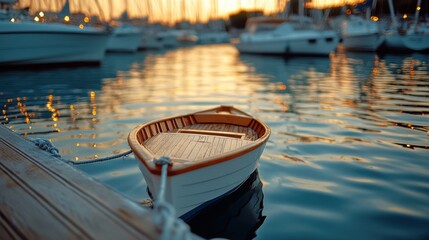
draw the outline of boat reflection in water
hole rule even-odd
[[[262,183],[259,178],[258,170],[255,170],[243,184],[232,193],[218,200],[211,205],[203,209],[187,221],[193,233],[205,238],[249,239],[251,239],[256,236],[255,232],[263,223],[266,217],[262,215],[263,209],[263,200],[264,196],[262,190]]]

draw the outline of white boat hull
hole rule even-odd
[[[235,43],[237,50],[241,53],[267,54],[296,55],[328,55],[335,49],[338,44],[339,40],[337,35],[332,34],[324,36],[323,35],[315,36],[291,37],[287,37],[268,39],[255,40],[245,41],[241,40],[237,43]]]
[[[403,42],[404,46],[411,50],[416,51],[421,51],[428,50],[429,48],[429,34],[425,33],[427,34],[416,34],[408,35],[403,38]]]
[[[236,158],[203,168],[177,175],[169,176],[167,180],[165,200],[174,206],[177,216],[182,217],[194,209],[195,209],[207,202],[225,194],[233,190],[246,180],[251,173],[256,169],[258,160],[263,152],[266,143],[247,153]],[[160,184],[160,176],[150,173],[144,165],[139,161],[140,169],[147,183],[149,190],[154,198],[158,195],[158,191]]]
[[[376,51],[384,41],[384,37],[379,33],[367,33],[369,34],[349,35],[343,35],[343,40],[342,45],[343,45],[345,49],[353,51]]]
[[[0,22],[0,64],[5,65],[19,65],[42,64],[77,63],[98,63],[103,59],[108,37],[108,33],[97,29],[79,29],[78,27],[56,24],[42,24],[29,22],[17,23],[12,23],[13,26],[6,22]]]
[[[142,37],[140,42],[139,49],[159,49],[163,48],[163,43],[154,35],[146,35]]]
[[[198,43],[201,44],[211,44],[226,43],[230,41],[230,37],[228,33],[224,32],[210,32],[206,33],[203,33],[199,34],[199,38]]]
[[[107,44],[107,51],[112,52],[135,52],[137,51],[141,41],[141,37],[142,33],[137,29],[123,30],[119,28],[118,28],[116,29],[115,29],[112,35],[111,35]]]
[[[397,51],[424,51],[429,49],[429,34],[421,33],[414,33],[406,34],[402,35],[395,32],[391,33],[386,34],[385,46],[388,50]]]
[[[231,106],[220,106],[208,110],[151,121],[138,126],[129,133],[128,142],[137,160],[150,192],[155,202],[159,194],[162,172],[160,166],[156,165],[157,160],[165,156],[169,157],[172,164],[168,169],[164,199],[176,209],[176,215],[186,219],[203,207],[240,186],[251,174],[257,168],[257,162],[261,155],[271,132],[268,125]]]

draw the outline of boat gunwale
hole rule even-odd
[[[250,124],[254,120],[264,129],[264,134],[251,143],[228,152],[223,153],[215,156],[206,158],[198,163],[188,165],[186,164],[182,164],[174,165],[175,158],[171,158],[173,165],[168,167],[168,176],[172,176],[181,174],[200,169],[224,162],[238,157],[254,150],[266,143],[271,133],[271,131],[268,125],[254,117],[231,106],[221,106],[203,111],[187,114],[174,116],[150,121],[140,125],[135,128],[129,133],[128,140],[129,145],[135,155],[141,163],[143,163],[150,173],[157,175],[161,175],[161,167],[154,164],[152,160],[155,158],[154,154],[139,141],[137,136],[141,130],[152,124],[185,117],[211,115],[207,113],[221,109],[220,111],[226,107],[229,109],[244,115],[242,116],[230,113],[232,114],[229,116],[238,116],[247,118]],[[226,116],[223,114],[217,113],[218,116]],[[245,127],[250,127],[249,124]]]

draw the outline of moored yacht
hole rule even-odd
[[[240,35],[239,40],[233,43],[240,53],[270,54],[293,55],[329,55],[338,45],[339,39],[338,35],[335,31],[331,30],[316,29],[313,24],[300,21],[291,21],[287,19],[280,18],[260,17],[247,19],[246,28],[246,32]]]
[[[107,44],[107,51],[114,52],[135,52],[138,50],[142,37],[142,33],[140,29],[136,27],[129,25],[121,25],[113,28],[113,32],[110,37]]]
[[[423,23],[418,23],[421,6],[421,0],[418,1],[416,11],[414,18],[414,23],[410,26],[404,22],[401,24],[399,24],[396,17],[394,8],[392,0],[389,0],[389,8],[391,16],[392,24],[391,28],[385,33],[386,41],[385,39],[384,49],[391,51],[424,51],[429,50],[429,28]]]
[[[25,21],[21,22],[17,21],[0,21],[0,62],[1,66],[19,65],[48,64],[79,63],[85,64],[92,63],[100,63],[104,56],[109,33],[104,29],[92,27],[67,25],[58,23],[40,23],[29,21]]]
[[[377,23],[371,20],[362,18],[363,17],[351,15],[344,19],[343,20],[341,28],[342,45],[343,45],[345,49],[353,51],[376,51],[383,42],[384,41],[384,37]]]

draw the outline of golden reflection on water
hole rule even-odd
[[[418,100],[425,93],[420,91],[429,87],[423,82],[428,63],[408,56],[399,62],[380,57],[375,54],[351,54],[344,52],[333,54],[328,58],[304,58],[284,59],[275,57],[240,55],[230,45],[218,45],[176,49],[165,52],[147,54],[142,58],[124,57],[118,56],[118,63],[125,62],[124,67],[119,67],[114,74],[100,79],[100,89],[89,89],[84,97],[77,98],[74,102],[63,104],[60,94],[50,91],[45,106],[53,123],[45,125],[56,132],[67,131],[71,135],[63,135],[61,140],[76,138],[73,131],[83,131],[85,136],[79,138],[97,140],[102,134],[98,129],[111,120],[129,122],[117,127],[123,132],[115,137],[126,138],[127,131],[134,125],[141,123],[142,119],[148,120],[163,116],[203,109],[209,106],[224,104],[235,105],[246,111],[262,115],[269,121],[275,122],[282,118],[281,114],[295,114],[301,122],[311,122],[313,118],[317,118],[317,122],[353,131],[380,134],[379,127],[396,126],[429,133],[429,127],[420,119],[416,122],[407,122],[396,116],[400,114],[413,114],[423,116],[428,112],[427,106]],[[3,117],[2,124],[23,116],[27,125],[39,127],[23,130],[27,132],[43,130],[43,126],[31,120],[41,117],[42,111],[36,105],[29,109],[26,105],[33,100],[22,97],[11,96],[6,100],[2,110]],[[288,136],[287,142],[316,143],[314,142],[335,143],[353,141],[367,142],[358,137],[336,137],[337,141],[325,136],[325,130],[315,128],[313,132],[299,133],[292,131],[274,131],[280,136]],[[110,148],[115,146],[112,140],[88,144],[93,148]],[[363,122],[371,120],[371,125],[348,123],[353,118]],[[15,101],[21,116],[10,112]],[[420,143],[404,143],[404,146],[426,146]],[[86,145],[80,140],[81,147]],[[44,119],[44,125],[49,120]],[[100,73],[104,71],[102,66]]]
[[[286,187],[295,187],[301,189],[309,190],[312,191],[328,193],[332,193],[334,192],[333,188],[334,188],[338,185],[336,184],[331,182],[325,181],[315,181],[307,179],[302,178],[292,177],[288,176],[290,177],[286,177],[277,179],[278,182]]]
[[[116,110],[121,111],[116,107],[119,105],[129,105],[132,103],[158,103],[165,102],[164,106],[156,106],[154,110],[165,111],[173,111],[179,107],[173,105],[183,105],[183,102],[190,101],[194,102],[203,101],[213,101],[220,102],[215,104],[229,104],[237,99],[231,99],[231,92],[236,93],[236,96],[241,96],[248,97],[253,95],[261,82],[255,81],[249,81],[248,73],[252,71],[250,67],[242,63],[237,58],[237,54],[233,53],[226,55],[217,55],[217,47],[194,47],[175,50],[168,52],[163,55],[151,56],[146,57],[144,61],[144,69],[132,69],[124,76],[118,77],[116,81],[108,81],[103,85],[100,99],[112,110]],[[197,109],[190,104],[187,104],[187,109]],[[244,100],[238,100],[243,103]]]
[[[261,157],[259,169],[266,196],[264,200],[264,211],[270,224],[264,224],[257,234],[263,239],[272,239],[265,232],[282,231],[282,236],[301,227],[314,226],[318,223],[327,223],[353,232],[357,222],[375,229],[388,229],[404,219],[410,220],[408,227],[416,223],[426,227],[427,219],[416,213],[424,208],[428,198],[428,171],[427,156],[429,127],[428,122],[429,100],[428,55],[382,56],[378,54],[338,52],[327,58],[299,58],[285,59],[280,57],[240,55],[228,44],[177,49],[164,52],[148,52],[131,55],[109,55],[100,68],[83,68],[35,73],[40,81],[50,79],[28,87],[29,79],[17,74],[13,82],[23,81],[17,87],[0,91],[3,118],[0,121],[19,133],[27,133],[31,136],[51,139],[64,158],[79,161],[104,157],[124,152],[129,149],[126,139],[129,131],[141,123],[167,116],[201,110],[221,104],[231,104],[261,119],[271,126],[272,134]],[[109,184],[117,181],[116,190],[136,183],[124,191],[128,193],[145,186],[135,162],[119,160],[99,165],[85,165],[101,179]],[[319,229],[323,239],[336,239],[325,229]],[[5,74],[1,79],[14,78]],[[288,224],[293,226],[288,230],[283,230]],[[368,235],[357,235],[362,240]],[[82,77],[88,81],[77,82]]]

